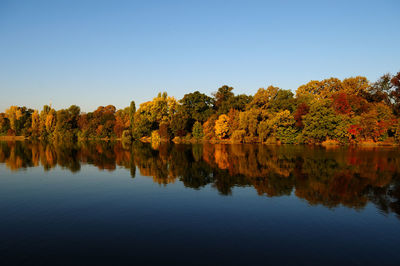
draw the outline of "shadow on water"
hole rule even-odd
[[[393,213],[400,219],[400,151],[395,148],[373,148],[301,146],[287,145],[277,146],[255,145],[161,145],[153,148],[150,144],[136,143],[127,146],[119,142],[94,142],[70,144],[35,143],[27,142],[0,142],[0,163],[4,163],[8,169],[15,171],[32,167],[42,167],[46,172],[57,166],[74,173],[80,171],[82,165],[89,164],[101,170],[114,171],[118,166],[129,170],[133,179],[138,171],[141,176],[151,177],[156,184],[165,185],[176,182],[182,182],[186,188],[200,189],[210,183],[221,195],[231,195],[234,187],[248,186],[254,188],[260,196],[275,197],[294,194],[298,198],[306,200],[311,205],[322,205],[330,208],[342,205],[350,208],[361,209],[369,202],[374,203],[384,214]]]

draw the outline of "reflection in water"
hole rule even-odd
[[[42,166],[47,172],[57,165],[72,172],[79,172],[82,164],[91,164],[102,170],[114,171],[117,165],[130,170],[131,176],[135,177],[137,167],[140,175],[152,177],[155,183],[165,185],[179,181],[187,187],[198,189],[210,184],[223,195],[230,195],[234,186],[253,186],[258,194],[270,197],[293,194],[311,204],[321,204],[328,207],[341,205],[356,209],[363,208],[368,202],[372,202],[384,213],[394,212],[400,218],[400,151],[395,148],[351,148],[335,147],[329,148],[305,146],[228,145],[163,145],[156,147],[141,143],[135,143],[131,146],[125,146],[118,142],[95,142],[71,144],[53,144],[18,142],[0,142],[0,163],[4,163],[9,169],[13,170]]]

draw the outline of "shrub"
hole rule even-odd
[[[232,135],[231,140],[232,138],[232,142],[237,143],[243,143],[244,141],[245,136],[246,132],[245,130],[235,130]]]
[[[277,130],[277,136],[281,142],[281,143],[288,144],[292,144],[297,142],[298,132],[298,130],[291,126],[287,127],[279,127]]]
[[[400,143],[400,121],[399,121],[395,129],[395,133],[394,137],[396,142],[399,143]]]
[[[161,139],[164,140],[168,140],[170,139],[169,124],[165,122],[161,122],[159,126],[159,134]]]
[[[122,133],[121,140],[122,142],[127,144],[132,142],[131,141],[132,138],[130,130],[124,130]]]
[[[151,137],[151,142],[154,143],[159,143],[161,139],[160,136],[159,132],[158,130],[154,130],[153,132],[152,130]]]
[[[204,135],[203,128],[200,122],[196,121],[193,126],[192,133],[193,137],[197,139],[199,139],[203,138]]]

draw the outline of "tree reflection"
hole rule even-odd
[[[36,142],[0,142],[0,162],[13,171],[30,167],[42,167],[46,172],[57,166],[75,173],[80,171],[82,163],[92,165],[101,170],[112,171],[119,167],[129,170],[133,179],[136,175],[137,168],[141,176],[151,177],[156,184],[165,185],[181,181],[185,187],[197,189],[210,185],[223,195],[231,195],[233,187],[251,186],[261,195],[272,197],[292,194],[307,201],[311,205],[321,204],[328,207],[345,206],[357,209],[363,208],[369,202],[373,203],[384,213],[395,212],[400,219],[400,154],[397,148],[368,148],[303,146],[285,145],[277,146],[255,145],[214,145],[210,144],[182,145],[160,144],[154,147],[140,142],[129,145],[116,142],[45,143]]]

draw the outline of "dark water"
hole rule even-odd
[[[400,265],[400,150],[396,148],[330,148],[298,146],[222,145],[168,145],[156,147],[139,143],[128,147],[118,143],[92,143],[69,145],[0,142],[0,264],[53,264],[112,264],[144,265],[148,264],[259,265]]]

